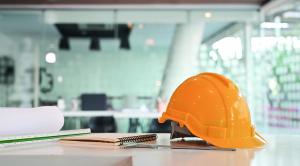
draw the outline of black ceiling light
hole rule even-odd
[[[118,39],[120,42],[119,48],[122,49],[130,50],[131,49],[130,40],[129,40],[131,32],[134,26],[130,23],[126,24],[79,24],[62,23],[58,24],[55,24],[56,27],[62,38],[60,42],[60,48],[66,50],[70,49],[70,46],[68,40],[70,38],[80,38],[92,40],[89,46],[90,50],[100,50],[101,48],[100,43],[102,39]]]
[[[100,50],[101,49],[99,39],[97,38],[92,38],[91,41],[90,46],[90,50]]]
[[[123,49],[129,50],[130,49],[130,45],[128,37],[121,37],[120,40],[120,48]]]
[[[62,50],[70,50],[70,48],[69,39],[66,37],[62,37],[60,40],[59,45],[59,49]]]
[[[123,24],[119,24],[118,27],[119,36],[120,42],[120,49],[123,49],[130,50],[130,45],[129,38],[132,27],[132,25]]]

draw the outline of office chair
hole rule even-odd
[[[106,111],[108,107],[107,102],[107,96],[104,94],[82,94],[81,97],[81,107],[82,111]],[[94,117],[89,120],[89,128],[90,128],[92,132],[98,133],[109,132],[116,132],[117,129],[116,124],[114,117],[110,116],[112,117]]]

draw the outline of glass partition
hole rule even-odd
[[[28,11],[0,10],[0,44],[0,92],[1,96],[0,105],[2,107],[31,107],[38,104],[36,99],[39,91],[35,88],[38,83],[37,76],[38,73],[36,69],[39,64],[38,60],[40,53],[40,49],[42,36],[43,22],[42,13],[38,11]]]
[[[42,84],[41,82],[40,105],[45,105],[59,101],[62,101],[61,109],[68,111],[73,110],[80,110],[77,103],[83,96],[91,94],[102,94],[107,97],[108,107],[103,109],[119,110],[127,108],[136,109],[143,108],[150,109],[154,109],[155,105],[155,99],[158,94],[168,55],[169,47],[170,47],[175,25],[169,24],[136,24],[132,23],[128,24],[95,24],[75,23],[73,24],[45,24],[47,28],[43,53],[40,58],[41,76]],[[128,47],[122,46],[123,42],[119,35],[126,35],[123,31],[129,31],[127,42]],[[75,34],[68,36],[66,29]],[[88,33],[83,36],[82,33]]]
[[[297,45],[298,39],[294,34],[298,32],[294,30],[263,29],[255,22],[246,23],[241,21],[204,21],[198,29],[188,22],[177,23],[125,22],[115,22],[107,19],[105,12],[101,16],[95,15],[98,11],[87,12],[82,10],[60,12],[51,10],[17,11],[8,10],[0,12],[0,20],[6,24],[0,24],[0,40],[4,43],[0,47],[1,66],[0,70],[4,78],[0,77],[1,106],[29,107],[33,106],[56,105],[65,112],[86,111],[113,111],[126,112],[138,111],[144,113],[157,113],[158,109],[164,110],[167,101],[162,95],[165,88],[170,89],[165,83],[165,78],[169,73],[174,74],[166,80],[172,82],[181,70],[175,69],[183,63],[195,73],[204,72],[216,72],[225,75],[236,82],[249,104],[254,124],[260,129],[269,129],[276,114],[288,114],[291,119],[295,117],[297,78],[297,65],[285,66],[297,60]],[[152,118],[139,120],[127,118],[119,118],[117,122],[118,132],[127,132],[129,127],[133,124],[140,127],[137,131],[146,132],[154,122]],[[65,129],[89,127],[91,122],[89,117],[66,117]],[[195,59],[188,55],[189,50],[179,55],[182,45],[194,44],[202,38],[202,44],[192,48],[199,51]],[[185,36],[193,36],[190,30],[199,35],[199,40],[191,40]],[[282,119],[287,119],[285,116],[275,117],[277,126],[281,126]],[[175,72],[170,71],[170,63],[174,70],[179,70]],[[286,107],[291,108],[287,111],[282,112]],[[176,59],[170,57],[176,55]],[[271,26],[267,24],[263,26]],[[296,81],[292,82],[288,79]]]
[[[299,129],[300,125],[298,112],[300,106],[299,93],[299,78],[298,80],[299,70],[298,63],[300,62],[299,49],[299,39],[298,22],[283,18],[284,12],[283,15],[277,15],[267,19],[268,21],[261,23],[257,28],[257,34],[252,37],[252,47],[253,57],[256,65],[255,68],[256,73],[261,73],[256,75],[256,85],[260,87],[258,93],[257,98],[265,104],[257,104],[262,105],[264,118],[264,123],[267,130],[273,132],[280,132],[293,133],[293,131]]]

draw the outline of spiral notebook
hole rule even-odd
[[[152,141],[157,139],[157,134],[140,134],[122,133],[94,133],[90,134],[76,136],[66,137],[60,141],[72,143],[73,141],[77,143],[81,143],[79,142],[86,143],[91,143],[105,145],[113,145],[118,146],[126,144],[143,142]]]

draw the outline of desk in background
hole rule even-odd
[[[80,118],[84,118],[101,117],[113,117],[117,119],[118,118],[129,118],[127,119],[134,118],[143,118],[156,119],[161,116],[161,113],[155,112],[144,112],[140,110],[126,110],[124,111],[67,111],[63,112],[64,117],[67,118],[76,118],[75,124],[75,128],[78,129],[82,126],[81,125]]]
[[[64,117],[78,117],[76,118],[85,117],[107,117],[112,116],[115,118],[157,118],[161,116],[161,113],[155,112],[150,112],[132,111],[128,111],[124,112],[120,111],[67,111],[63,112]]]

